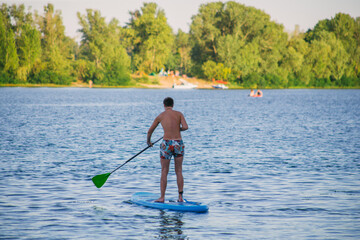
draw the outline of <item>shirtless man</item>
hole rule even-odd
[[[165,202],[165,195],[167,184],[167,176],[169,171],[170,161],[173,155],[175,160],[175,170],[177,178],[177,182],[179,194],[178,201],[183,203],[183,190],[184,182],[182,172],[182,166],[184,154],[184,146],[180,132],[188,129],[188,126],[184,117],[182,113],[174,110],[173,109],[174,102],[172,98],[168,97],[163,100],[165,111],[157,116],[148,131],[147,136],[147,144],[152,146],[151,140],[151,136],[154,131],[160,122],[162,126],[164,131],[163,141],[160,146],[160,158],[162,170],[161,173],[161,179],[160,184],[161,194],[160,198],[155,201],[158,202]]]

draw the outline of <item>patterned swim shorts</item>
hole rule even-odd
[[[172,156],[176,157],[180,157],[184,155],[184,151],[185,147],[183,141],[181,140],[163,140],[161,144],[160,145],[160,158],[163,159],[171,160]]]

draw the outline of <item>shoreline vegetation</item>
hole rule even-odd
[[[23,5],[8,5],[4,3],[0,7],[0,87],[89,87],[90,83],[95,88],[170,88],[182,78],[202,89],[209,89],[218,82],[226,83],[229,89],[343,88],[360,88],[360,17],[353,18],[349,14],[337,13],[333,18],[321,20],[312,28],[302,33],[297,25],[292,33],[285,32],[283,25],[271,21],[271,17],[261,10],[232,1],[226,2],[213,2],[200,5],[197,13],[191,19],[190,29],[188,33],[178,30],[176,34],[168,23],[164,10],[155,3],[144,3],[141,8],[129,12],[129,21],[122,26],[116,18],[106,20],[98,10],[87,9],[85,14],[77,13],[80,27],[81,42],[66,36],[61,13],[53,4],[47,4],[42,12],[32,12]]]

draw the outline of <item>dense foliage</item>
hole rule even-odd
[[[290,36],[284,32],[283,26],[270,20],[270,16],[260,10],[234,2],[214,2],[201,5],[198,14],[193,17],[191,26],[190,35],[193,41],[192,55],[193,65],[192,73],[210,78],[223,79],[238,83],[244,87],[311,87],[359,86],[360,29],[360,18],[354,19],[346,14],[339,13],[333,19],[320,21],[313,30],[309,30],[306,34],[296,32]]]
[[[156,73],[162,70],[177,70],[182,74],[208,79],[227,80],[235,86],[250,88],[274,87],[278,88],[295,87],[360,87],[360,18],[353,19],[349,14],[338,13],[332,18],[319,21],[314,28],[302,33],[297,29],[291,34],[286,33],[283,26],[271,20],[269,15],[258,9],[230,1],[225,3],[221,2],[213,2],[201,5],[197,14],[193,16],[189,34],[179,30],[175,35],[169,25],[164,11],[155,3],[144,3],[141,9],[130,12],[130,21],[123,28],[115,18],[108,23],[99,11],[88,9],[85,16],[78,13],[81,37],[80,44],[65,35],[65,28],[62,21],[61,12],[55,10],[53,4],[48,4],[41,13],[27,11],[23,5],[0,6],[0,83],[12,83],[69,84],[75,81],[87,82],[92,80],[95,84],[109,86],[123,86],[131,84],[130,73]]]
[[[130,65],[130,59],[124,47],[119,42],[121,29],[118,25],[118,21],[114,19],[108,24],[106,23],[104,18],[100,16],[100,11],[87,10],[87,16],[78,15],[82,29],[79,31],[83,34],[78,59],[79,59],[77,67],[78,71],[78,78],[84,81],[92,80],[95,84],[101,84],[109,86],[126,85],[130,82],[130,73],[129,69]]]
[[[144,3],[144,6],[140,9],[142,10],[131,13],[131,21],[127,26],[133,34],[131,39],[132,51],[131,53],[132,57],[132,62],[135,69],[145,73],[157,72],[162,69],[169,58],[173,47],[174,38],[171,27],[167,24],[167,20],[164,11],[159,9],[156,3]]]

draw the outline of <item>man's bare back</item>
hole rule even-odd
[[[153,132],[160,122],[162,126],[164,131],[164,140],[180,140],[182,139],[180,131],[184,131],[188,129],[188,126],[184,117],[182,113],[178,111],[173,110],[172,107],[165,107],[165,111],[158,115],[155,119],[152,125],[149,129],[148,134],[148,144],[150,144],[150,139]]]
[[[180,140],[182,139],[180,131],[186,130],[188,128],[184,117],[182,113],[177,111],[172,110],[172,108],[167,108],[165,111],[158,116],[158,120],[161,124],[163,128],[164,132],[164,139],[167,140]]]

